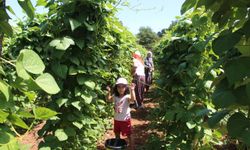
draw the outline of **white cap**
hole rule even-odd
[[[147,53],[152,55],[152,53],[153,52],[149,51]]]
[[[118,84],[122,84],[127,85],[128,83],[126,79],[124,78],[118,78],[116,82],[116,86]]]
[[[137,56],[141,56],[141,55],[140,51],[136,50],[138,51],[135,51],[135,54],[139,55]]]

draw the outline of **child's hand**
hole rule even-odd
[[[107,85],[106,89],[109,93],[111,90],[112,89],[108,86]]]
[[[136,85],[135,83],[131,83],[130,88],[132,90],[134,90]]]

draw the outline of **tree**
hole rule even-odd
[[[178,20],[174,20],[176,21],[172,21],[168,28],[163,28],[161,31],[157,32],[157,34],[160,38],[163,37],[163,36],[166,32],[168,30],[172,30],[172,29],[178,22]]]
[[[140,32],[136,35],[138,39],[138,43],[145,47],[147,49],[151,49],[153,44],[157,41],[159,37],[158,37],[156,33],[152,31],[153,30],[149,27],[140,27],[139,31]]]

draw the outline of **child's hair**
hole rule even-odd
[[[115,85],[113,91],[114,94],[117,98],[119,95],[119,93],[117,89],[117,85]],[[127,86],[126,84],[126,89],[124,93],[124,95],[126,95],[130,93],[129,90],[128,84]]]

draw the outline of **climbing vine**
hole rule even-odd
[[[211,97],[213,89],[210,88],[213,79],[217,76],[215,71],[210,68],[214,60],[212,58],[215,56],[211,49],[211,43],[208,42],[214,35],[201,31],[202,27],[210,26],[211,32],[214,28],[206,14],[202,15],[188,13],[177,21],[175,25],[168,29],[166,33],[155,49],[157,59],[157,67],[159,70],[159,78],[157,82],[162,89],[157,90],[158,95],[160,96],[159,109],[156,109],[156,119],[155,126],[164,133],[165,137],[161,141],[160,147],[168,148],[172,149],[176,148],[185,149],[209,148],[211,144],[219,143],[218,139],[221,135],[220,132],[212,132],[212,130],[208,128],[208,124],[206,122],[212,111],[214,111],[211,101]],[[202,17],[202,21],[198,19]],[[192,17],[196,19],[191,19]]]
[[[12,80],[19,83],[22,89],[23,94],[23,99],[20,103],[20,92],[15,93],[19,100],[13,99],[13,104],[10,108],[26,108],[25,114],[32,114],[30,108],[37,107],[33,112],[37,119],[47,120],[44,126],[39,132],[39,136],[44,138],[44,142],[40,143],[39,148],[58,149],[66,148],[81,149],[95,149],[97,139],[102,135],[102,132],[109,123],[107,119],[111,116],[112,111],[111,107],[104,101],[105,95],[104,89],[107,84],[113,83],[116,78],[120,76],[129,77],[130,73],[131,55],[132,51],[138,47],[135,37],[123,27],[114,14],[116,8],[114,7],[115,1],[110,0],[100,1],[80,1],[38,1],[38,5],[43,6],[48,8],[48,14],[44,15],[35,14],[33,19],[29,19],[18,23],[18,29],[12,33],[16,36],[5,42],[6,47],[3,58],[9,62],[15,62],[16,69],[5,61],[2,66],[3,70],[8,73],[8,80]],[[37,111],[41,109],[47,116],[37,116]],[[7,124],[7,120],[3,119],[0,123],[12,130]],[[10,140],[0,146],[10,145],[12,141]],[[4,108],[1,113],[8,115]],[[12,138],[15,139],[16,134],[12,132]],[[6,95],[6,89],[2,90],[5,97]],[[30,122],[29,117],[23,121]],[[15,85],[9,84],[10,89]],[[21,126],[23,129],[27,126]]]

